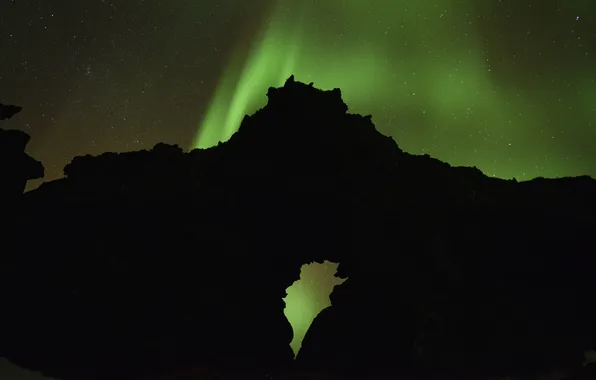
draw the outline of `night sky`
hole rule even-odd
[[[176,143],[185,148],[205,147],[230,137],[244,114],[251,113],[265,104],[267,87],[280,85],[291,74],[324,90],[339,87],[352,112],[372,114],[379,131],[392,136],[408,153],[427,153],[455,165],[472,165],[496,177],[524,179],[589,174],[596,177],[596,0],[434,0],[422,1],[390,0],[254,0],[243,2],[235,0],[204,1],[196,0],[63,0],[59,1],[5,0],[0,7],[0,102],[22,106],[23,111],[1,127],[22,129],[33,136],[28,152],[45,164],[48,180],[61,176],[64,165],[75,155],[150,148],[158,142]],[[318,271],[328,274],[336,270],[331,264]]]
[[[394,137],[401,147],[412,153],[427,153],[456,165],[475,165],[490,175],[527,179],[537,176],[596,175],[593,143],[596,139],[596,2],[589,0],[485,0],[398,1],[394,0],[277,0],[236,1],[158,0],[112,1],[106,0],[4,1],[0,13],[0,100],[25,107],[22,113],[2,126],[22,129],[32,134],[30,153],[45,163],[49,179],[59,177],[66,162],[75,155],[149,148],[159,141],[177,143],[186,148],[209,145],[230,136],[243,116],[264,105],[266,88],[279,85],[291,74],[324,89],[340,87],[353,112],[371,114],[379,130]],[[204,132],[196,139],[201,124]]]

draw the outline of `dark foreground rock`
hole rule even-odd
[[[405,154],[391,138],[379,134],[369,116],[349,114],[338,90],[322,91],[290,78],[282,88],[268,90],[268,106],[244,119],[238,132],[227,142],[212,148],[185,153],[176,146],[159,144],[149,151],[76,157],[64,168],[65,178],[49,182],[23,196],[17,210],[5,216],[0,245],[3,261],[0,271],[3,301],[0,354],[14,363],[65,380],[186,378],[213,371],[276,376],[287,371],[322,373],[338,378],[388,372],[428,378],[458,376],[462,379],[514,374],[525,377],[559,368],[572,373],[582,364],[582,352],[595,344],[593,295],[596,290],[593,229],[596,224],[596,181],[588,177],[508,181],[486,177],[476,168],[454,167],[427,156]],[[299,278],[301,264],[328,259],[340,263],[338,275],[347,279],[332,295],[333,306],[315,318],[295,362],[289,345],[293,333],[283,314],[285,289]],[[19,184],[13,179],[2,183],[3,187]]]

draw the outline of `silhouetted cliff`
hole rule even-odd
[[[1,242],[6,264],[0,267],[5,306],[0,354],[15,363],[61,379],[168,378],[168,374],[228,370],[255,374],[312,370],[350,377],[385,371],[472,378],[504,374],[528,375],[558,369],[575,372],[581,364],[583,350],[594,345],[596,315],[591,300],[595,290],[592,228],[596,222],[596,181],[588,177],[537,180],[520,182],[488,178],[475,168],[453,167],[430,157],[405,154],[392,139],[377,132],[370,116],[350,115],[339,90],[323,91],[290,78],[282,88],[270,88],[267,106],[244,119],[238,132],[228,141],[212,148],[184,153],[179,147],[159,144],[149,151],[77,157],[63,170],[66,178],[46,183],[25,195],[19,213],[5,231]],[[325,260],[340,262],[338,274],[349,279],[332,293],[333,306],[316,317],[295,362],[289,344],[293,333],[283,314],[285,289],[298,278],[302,263]]]
[[[0,200],[5,203],[5,207],[14,205],[15,200],[21,197],[25,189],[26,183],[30,180],[43,178],[44,174],[44,167],[40,162],[34,159],[25,152],[26,146],[31,138],[27,133],[17,130],[5,130],[0,128],[0,181]],[[4,106],[0,104],[0,116],[3,118],[9,118],[14,111],[4,111],[4,108],[14,106]],[[14,107],[16,110],[21,108]]]
[[[1,103],[0,104],[0,120],[10,119],[12,117],[16,114],[19,113],[22,109],[21,107],[12,105],[5,105]]]

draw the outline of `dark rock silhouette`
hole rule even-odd
[[[21,107],[12,105],[5,105],[1,103],[0,104],[0,120],[10,119],[12,117],[16,114],[19,113],[22,109]]]
[[[267,106],[244,119],[238,132],[216,147],[184,153],[179,147],[159,144],[149,151],[77,157],[64,169],[65,178],[47,183],[25,194],[17,221],[7,226],[0,242],[5,264],[0,267],[4,305],[0,354],[14,363],[62,379],[171,379],[217,371],[259,375],[292,372],[321,372],[341,379],[389,372],[422,378],[478,379],[511,374],[527,379],[554,369],[579,370],[585,349],[595,345],[593,297],[596,288],[592,230],[596,222],[596,181],[588,177],[511,181],[489,178],[475,168],[454,167],[433,158],[404,153],[392,139],[377,132],[370,117],[349,114],[338,89],[325,92],[290,78],[282,88],[270,88]],[[325,259],[340,263],[338,275],[349,279],[332,293],[332,305],[316,318],[295,361],[289,345],[293,334],[283,314],[285,289],[298,279],[301,264]]]
[[[34,159],[25,152],[26,147],[31,137],[27,133],[17,130],[5,130],[0,128],[0,177],[1,181],[0,192],[0,199],[7,207],[23,194],[27,181],[37,179],[43,178],[44,174],[44,167],[40,162]],[[0,120],[8,119],[17,113],[21,111],[21,107],[0,104]]]

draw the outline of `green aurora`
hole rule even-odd
[[[528,179],[539,176],[552,177],[584,174],[589,171],[584,159],[560,152],[558,148],[573,136],[560,136],[559,125],[569,122],[569,103],[575,106],[574,120],[589,127],[596,124],[596,83],[578,78],[567,79],[569,86],[563,91],[545,78],[516,80],[515,63],[497,62],[497,50],[508,49],[500,38],[490,46],[480,29],[485,22],[474,15],[493,12],[493,8],[483,10],[459,0],[420,2],[381,0],[362,2],[353,0],[311,1],[306,4],[292,0],[280,0],[247,53],[236,54],[223,76],[200,128],[194,146],[204,149],[230,138],[244,117],[265,105],[268,86],[281,86],[292,73],[302,82],[314,82],[316,87],[326,89],[339,87],[352,113],[372,114],[377,127],[382,133],[392,136],[405,151],[417,154],[427,153],[453,165],[474,165],[490,175],[502,178]],[[542,106],[553,102],[551,98],[565,98],[560,109]],[[579,132],[596,139],[596,130],[590,128]],[[555,66],[545,63],[543,71],[551,70],[555,79]],[[528,125],[545,127],[524,128]]]
[[[476,166],[489,175],[504,178],[528,179],[539,176],[550,177],[585,174],[589,170],[583,159],[556,149],[566,144],[558,124],[567,123],[569,103],[575,105],[574,121],[590,126],[596,124],[596,83],[581,80],[579,71],[564,90],[543,78],[520,78],[515,61],[505,62],[498,55],[511,55],[504,37],[487,46],[487,27],[477,14],[492,14],[493,9],[476,9],[471,2],[452,0],[421,2],[382,0],[361,1],[351,0],[314,0],[306,2],[280,0],[248,50],[238,51],[225,72],[200,127],[194,147],[206,148],[229,139],[238,128],[243,117],[264,106],[268,87],[281,86],[290,75],[303,82],[312,82],[320,89],[340,88],[344,99],[353,113],[372,114],[378,130],[394,138],[405,151],[417,154],[427,153],[451,164]],[[286,315],[296,333],[291,347],[297,352],[305,333],[316,315],[329,304],[329,292],[342,281],[334,277],[336,265],[321,266],[303,266],[301,280],[288,289]],[[544,66],[536,69],[547,73],[558,69],[545,60]],[[565,98],[560,107],[547,107],[557,98]],[[596,139],[594,128],[580,132]]]

